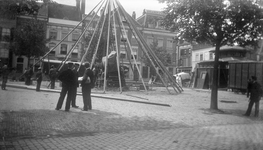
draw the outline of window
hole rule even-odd
[[[126,59],[126,53],[124,52],[120,52],[120,58],[122,59]]]
[[[66,32],[62,32],[61,37],[61,41],[64,37],[65,39],[64,41],[68,41],[68,36],[67,38],[65,38],[67,34],[69,33]]]
[[[200,54],[200,61],[203,61],[203,54]]]
[[[77,33],[73,33],[72,36],[72,41],[77,41],[80,35]]]
[[[147,41],[148,45],[154,44],[153,43],[153,38],[147,38]]]
[[[171,40],[167,40],[167,41],[166,45],[167,43],[167,48],[172,48],[173,46],[173,41]]]
[[[163,39],[158,39],[158,47],[163,47]]]
[[[138,47],[132,46],[131,57],[131,59],[137,59]]]
[[[17,73],[23,73],[23,65],[24,59],[20,57],[18,58],[17,59],[17,63],[16,70],[17,68]]]
[[[199,54],[197,54],[199,53],[195,54],[195,61],[199,61]]]
[[[209,59],[212,60],[213,58],[213,53],[210,52],[209,55]]]
[[[0,33],[1,33],[0,37],[1,39],[0,40],[5,41],[9,41],[10,39],[10,29],[4,28],[2,28],[2,31]]]
[[[74,54],[78,53],[79,47],[80,46],[76,45],[72,53],[76,53]],[[73,44],[72,47],[74,46]]]
[[[124,45],[120,45],[120,58],[123,59],[127,59],[127,54],[126,53],[125,46]]]
[[[61,44],[61,49],[60,54],[67,54],[67,44]]]
[[[56,40],[57,38],[57,31],[50,31],[49,38],[52,39]]]
[[[55,43],[49,43],[49,48],[50,50],[54,48],[56,45]],[[51,53],[50,51],[50,54],[55,54],[55,50],[54,49]]]

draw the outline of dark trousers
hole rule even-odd
[[[61,93],[60,91],[60,96],[57,104],[56,109],[61,109],[62,105],[66,95],[67,93],[67,98],[66,103],[65,110],[69,110],[70,109],[71,95],[72,91],[71,93],[71,87],[66,86],[62,86]]]
[[[82,86],[82,93],[84,106],[83,109],[85,110],[89,110],[87,109],[91,110],[92,109],[91,96],[91,88],[88,86],[84,86],[86,85]]]
[[[42,83],[41,79],[40,81],[37,81],[36,90],[36,91],[40,91],[41,81]]]
[[[2,88],[3,90],[6,89],[6,85],[7,81],[8,78],[3,77],[1,89]]]
[[[51,89],[54,89],[55,87],[55,79],[51,79],[51,84],[50,82]]]
[[[72,89],[72,93],[71,104],[72,106],[76,106],[76,101],[77,91],[77,87],[73,87]]]
[[[259,111],[259,101],[254,101],[250,100],[248,107],[248,108],[245,114],[248,116],[250,116],[252,108],[255,102],[255,117],[258,117]]]

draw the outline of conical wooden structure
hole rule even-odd
[[[125,32],[121,32],[121,39],[125,39],[127,37],[126,28],[128,27],[132,34],[135,38],[142,50],[144,55],[148,58],[160,79],[161,79],[162,84],[166,87],[167,91],[171,94],[175,92],[177,94],[182,92],[183,90],[175,81],[175,80],[166,68],[146,42],[143,37],[141,33],[137,28],[135,20],[131,17],[128,14],[124,9],[118,0],[103,0],[98,3],[88,15],[82,19],[78,25],[53,48],[46,54],[41,58],[44,59],[51,52],[70,34],[89,16],[92,16],[92,19],[86,25],[83,32],[72,48],[67,55],[61,66],[62,67],[67,60],[77,44],[82,38],[89,27],[94,21],[95,16],[99,16],[98,13],[100,13],[100,17],[96,25],[95,29],[86,49],[84,54],[81,59],[81,65],[85,60],[86,56],[90,50],[91,43],[97,42],[96,44],[96,48],[93,52],[92,60],[88,60],[91,62],[91,66],[95,65],[94,64],[100,42],[102,37],[102,33],[106,31],[107,34],[106,55],[107,56],[111,53],[110,47],[114,47],[114,51],[115,51],[117,55],[116,60],[117,63],[118,77],[120,89],[120,92],[122,92],[122,88],[120,74],[120,51],[118,47],[120,44],[121,40],[117,40],[118,38],[116,33],[117,29],[121,31],[125,31]],[[106,89],[107,75],[108,57],[106,57],[104,72],[105,72],[104,77],[104,93]],[[133,57],[134,58],[133,48],[129,40],[126,40],[128,50]],[[115,40],[113,45],[110,45],[110,33],[114,33]],[[145,83],[140,72],[138,71],[140,79],[145,90],[147,90]],[[136,69],[140,70],[136,59],[133,59]],[[95,34],[99,35],[98,39],[94,40]],[[107,23],[107,27],[104,27],[105,23]],[[98,24],[102,22],[102,26]],[[160,71],[162,74],[161,76]]]

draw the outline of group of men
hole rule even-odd
[[[80,83],[82,87],[83,105],[84,105],[82,111],[87,111],[92,109],[91,98],[91,89],[93,88],[94,80],[94,75],[91,69],[90,70],[90,65],[88,62],[84,64],[85,68],[85,71],[81,81],[78,80],[79,77],[78,72],[79,64],[75,63],[75,66],[72,62],[68,62],[67,65],[67,69],[58,74],[58,78],[62,83],[62,87],[58,101],[55,110],[60,110],[61,108],[66,95],[67,95],[66,103],[65,107],[65,111],[69,111],[70,109],[70,103],[74,108],[78,108],[77,104],[76,106],[76,101],[77,89],[79,86]]]

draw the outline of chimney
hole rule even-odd
[[[133,11],[132,16],[133,19],[136,20],[136,15],[135,11]]]

